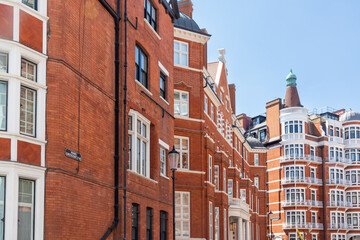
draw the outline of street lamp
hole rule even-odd
[[[273,236],[272,228],[273,214],[271,210],[268,215],[269,215],[269,218],[271,222],[271,228],[270,235],[270,239],[272,240],[273,239],[272,235]]]
[[[169,165],[172,172],[173,186],[173,240],[175,240],[175,171],[177,170],[180,154],[176,150],[174,145],[172,151],[170,151],[168,155],[169,157]]]

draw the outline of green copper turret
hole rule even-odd
[[[296,76],[297,75],[293,74],[292,69],[290,69],[290,73],[288,75],[286,79],[287,85],[288,86],[296,86]]]

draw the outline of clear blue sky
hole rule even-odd
[[[343,108],[360,111],[360,0],[220,0],[193,0],[194,8],[193,18],[199,24],[200,28],[206,28],[212,36],[208,44],[208,61],[217,61],[219,48],[225,48],[229,83],[235,83],[237,92],[236,114],[245,113],[251,116],[257,115],[265,112],[265,103],[276,98],[284,98],[286,87],[285,79],[291,67],[297,76],[298,90],[302,104],[311,111],[315,108],[321,108],[327,106],[338,109]]]

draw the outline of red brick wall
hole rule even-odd
[[[13,8],[14,7],[3,4],[0,4],[0,37],[5,39],[12,40],[13,40]]]
[[[11,158],[11,141],[10,139],[0,138],[0,147],[1,145],[0,152],[0,160],[10,160]]]
[[[43,22],[37,18],[21,10],[20,11],[19,36],[20,43],[21,43],[40,52],[42,52],[43,42]]]
[[[30,164],[35,165],[41,166],[41,146],[39,145],[33,144],[26,142],[22,141],[18,141],[17,148],[18,162]]]

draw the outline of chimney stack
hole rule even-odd
[[[193,5],[191,0],[180,0],[178,1],[178,5],[180,12],[181,12],[185,14],[191,18],[192,18],[193,10]]]

